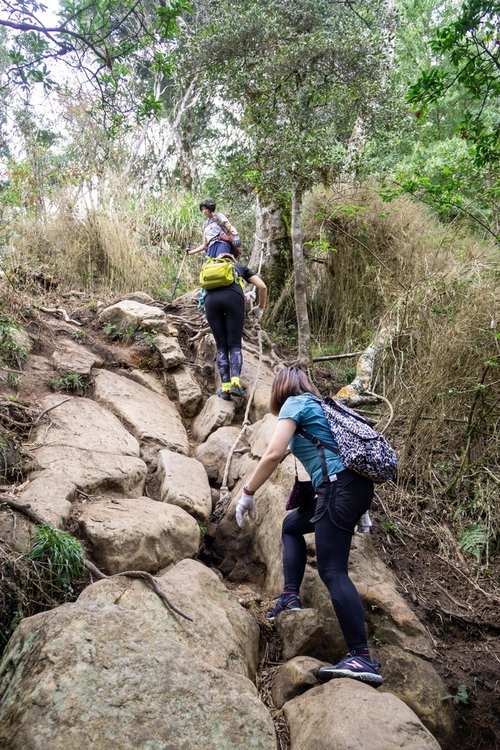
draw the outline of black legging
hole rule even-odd
[[[339,474],[336,482],[321,485],[318,490],[317,501],[288,513],[284,520],[282,530],[282,548],[285,584],[283,589],[299,591],[305,570],[307,555],[304,534],[315,532],[318,573],[329,590],[333,606],[349,650],[366,647],[367,643],[364,613],[360,597],[348,574],[348,561],[354,528],[359,518],[370,506],[373,496],[373,484],[351,471],[345,470]]]
[[[222,383],[228,383],[232,377],[239,377],[242,369],[242,355],[241,346],[244,322],[244,297],[241,289],[235,289],[233,285],[229,287],[224,287],[208,291],[204,303],[206,317],[215,339],[217,349],[216,361]]]

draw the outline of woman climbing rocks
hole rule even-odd
[[[378,663],[371,658],[367,642],[364,613],[360,597],[348,574],[348,562],[353,532],[358,520],[370,507],[374,492],[373,482],[350,470],[345,468],[337,452],[329,449],[318,451],[315,445],[296,432],[300,428],[335,447],[335,443],[319,400],[322,396],[303,371],[295,367],[286,367],[276,375],[272,385],[270,406],[272,413],[278,416],[278,422],[267,449],[245,487],[236,508],[236,519],[239,526],[243,527],[245,512],[252,518],[255,513],[254,495],[275,470],[283,458],[288,446],[293,454],[303,465],[310,477],[316,494],[285,516],[282,529],[282,547],[284,574],[284,587],[275,607],[266,615],[270,621],[283,611],[300,609],[300,588],[305,570],[307,555],[304,534],[315,532],[318,571],[329,592],[348,650],[348,655],[337,664],[319,667],[318,678],[323,681],[338,677],[350,677],[377,686],[383,682]]]
[[[199,203],[200,210],[205,217],[202,244],[195,248],[186,250],[186,255],[193,255],[203,251],[207,257],[216,257],[222,254],[231,253],[237,258],[239,254],[240,240],[237,231],[224,214],[220,213],[215,213],[216,204],[213,198],[207,197]]]
[[[255,286],[258,291],[258,306],[253,308],[248,315],[258,320],[263,314],[266,306],[267,288],[263,280],[253,271],[246,266],[235,261],[234,256],[226,254],[224,256],[234,264],[235,280],[229,285],[211,289],[207,289],[204,304],[206,317],[216,342],[216,364],[220,375],[221,385],[216,392],[223,400],[231,400],[231,396],[240,397],[244,395],[240,380],[242,365],[242,339],[245,310],[245,299],[243,289],[239,279]]]

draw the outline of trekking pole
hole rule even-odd
[[[185,252],[180,265],[178,274],[174,284],[171,297],[169,301],[169,305],[173,302],[175,295],[180,279],[185,261],[187,256],[187,252],[190,248],[188,245]]]

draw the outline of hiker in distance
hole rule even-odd
[[[206,256],[211,257],[216,257],[222,254],[231,253],[237,258],[239,254],[240,239],[236,229],[224,214],[215,212],[216,204],[213,198],[207,197],[200,202],[199,207],[205,217],[202,244],[195,248],[186,250],[186,255],[190,256],[198,253],[204,251]]]
[[[317,676],[322,682],[337,677],[349,677],[377,686],[383,682],[378,663],[371,658],[367,642],[364,612],[360,597],[348,574],[348,562],[352,538],[357,522],[370,506],[374,495],[373,481],[344,467],[321,404],[321,394],[303,371],[296,367],[286,367],[275,375],[271,391],[270,410],[279,417],[275,430],[265,452],[245,486],[236,508],[236,521],[243,528],[246,512],[251,518],[255,517],[254,495],[273,473],[290,447],[291,453],[303,464],[313,484],[307,498],[296,508],[286,515],[282,528],[282,548],[284,575],[284,587],[275,607],[266,615],[271,621],[283,611],[301,609],[299,594],[305,570],[307,553],[304,534],[315,532],[318,573],[328,589],[348,650],[347,656],[337,664],[320,667]],[[332,449],[320,448],[298,433],[301,429],[331,445]]]
[[[249,312],[249,316],[256,320],[260,320],[266,307],[267,293],[267,286],[257,273],[235,260],[235,256],[227,253],[218,256],[216,263],[225,260],[232,264],[233,281],[227,285],[206,289],[206,295],[204,299],[205,314],[216,343],[216,363],[222,384],[217,390],[217,395],[226,400],[231,400],[232,396],[241,398],[244,394],[240,379],[243,361],[242,356],[242,340],[245,311],[245,298],[243,288],[244,282],[254,285],[258,292],[258,305]],[[212,262],[207,260],[206,268]]]

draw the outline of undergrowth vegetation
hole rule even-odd
[[[423,522],[457,560],[464,554],[476,574],[492,575],[492,560],[498,547],[500,466],[498,462],[500,383],[500,349],[498,285],[498,249],[489,238],[471,236],[457,223],[444,227],[423,208],[405,197],[385,204],[370,186],[363,189],[341,193],[320,189],[310,195],[306,210],[306,223],[310,252],[324,263],[310,262],[310,304],[312,328],[319,352],[354,352],[367,347],[380,324],[391,328],[392,343],[377,361],[372,389],[391,401],[396,415],[389,431],[398,445],[400,456],[400,486],[411,491],[412,507],[402,506],[402,493],[394,493],[389,511],[399,517],[414,516]],[[335,385],[344,383],[352,359],[330,366]]]
[[[31,548],[28,554],[19,553],[7,545],[0,545],[0,566],[2,573],[0,584],[0,651],[2,651],[10,636],[22,619],[56,606],[74,598],[77,585],[83,574],[83,549],[77,539],[67,532],[43,524],[35,527]],[[13,512],[7,507],[7,513],[12,513],[12,525],[15,530],[16,519]]]
[[[191,193],[166,193],[140,205],[127,187],[108,180],[98,197],[86,202],[75,194],[63,193],[43,212],[14,215],[9,225],[8,239],[4,243],[6,248],[1,262],[4,279],[14,287],[24,285],[34,278],[53,276],[65,287],[82,289],[91,294],[114,293],[140,289],[160,298],[168,298],[175,282],[187,245],[200,241],[202,221],[198,206]],[[186,292],[195,282],[195,264],[185,264],[176,294]]]

